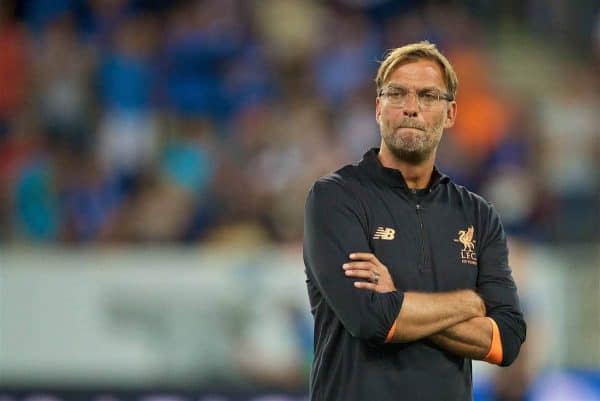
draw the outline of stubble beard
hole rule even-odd
[[[440,121],[430,129],[408,135],[399,133],[397,129],[386,127],[385,132],[382,126],[382,138],[386,146],[397,159],[413,165],[418,165],[429,159],[433,154],[437,148],[441,139],[443,128],[443,121]]]

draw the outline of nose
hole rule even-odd
[[[417,96],[412,96],[412,92],[406,99],[403,109],[403,115],[404,115],[408,117],[416,117],[418,113],[419,109],[419,105],[418,103]]]

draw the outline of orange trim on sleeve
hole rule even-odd
[[[492,328],[492,339],[489,350],[487,354],[484,359],[487,362],[499,365],[502,361],[503,357],[503,352],[501,339],[499,329],[496,322],[493,319],[488,317],[489,321],[491,322]]]
[[[395,334],[397,323],[395,319],[394,322],[387,335],[385,341],[385,343],[390,343],[394,336],[394,332]]]

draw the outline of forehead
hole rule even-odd
[[[415,61],[403,64],[395,68],[386,82],[386,84],[394,84],[404,86],[410,88],[414,87],[417,88],[430,87],[445,88],[445,84],[442,69],[436,61],[425,59]]]

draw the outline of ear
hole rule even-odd
[[[446,113],[446,121],[444,125],[444,128],[451,128],[454,124],[456,119],[457,113],[457,105],[456,101],[452,101],[448,103],[448,105]]]
[[[376,116],[376,120],[378,124],[380,123],[381,109],[380,98],[378,95],[376,98],[376,110],[375,108]]]

